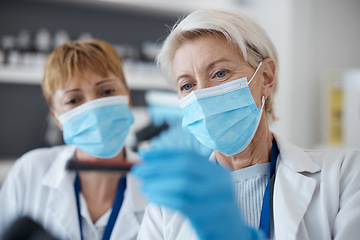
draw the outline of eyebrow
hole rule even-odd
[[[176,82],[178,83],[182,77],[183,78],[190,77],[190,75],[188,74],[184,74],[180,75],[178,78],[177,76]]]
[[[114,79],[107,79],[103,80],[99,82],[96,83],[95,86],[98,86],[102,84],[110,81],[114,81]],[[82,91],[80,90],[82,89],[76,88],[74,89],[67,90],[63,93],[66,94],[72,92]]]
[[[207,69],[207,70],[211,68],[215,65],[220,62],[231,62],[231,61],[225,58],[221,58],[219,59],[214,61],[209,64],[206,69]]]
[[[72,89],[64,91],[63,95],[64,93],[64,95],[71,92],[81,91],[81,89],[77,88],[76,89]]]
[[[218,59],[210,63],[206,68],[206,70],[208,70],[218,63],[221,62],[229,62],[231,61],[225,58],[221,58],[219,59]],[[190,75],[186,73],[187,74],[183,74],[178,77],[177,77],[176,81],[177,80],[178,83],[180,79],[183,78],[189,77]]]
[[[111,81],[116,81],[113,79],[106,79],[101,81],[96,83],[95,86],[98,86],[104,83]]]

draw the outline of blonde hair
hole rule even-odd
[[[172,29],[171,32],[164,42],[163,46],[156,60],[159,66],[171,81],[174,82],[172,69],[173,65],[173,59],[176,52],[184,43],[204,35],[222,35],[226,38],[227,42],[239,50],[245,61],[249,63],[252,67],[256,68],[260,62],[269,57],[272,58],[276,66],[278,66],[278,59],[276,50],[270,38],[262,27],[244,14],[235,11],[225,10],[215,10],[208,9],[204,10],[198,10],[190,14],[182,20],[177,22]],[[270,96],[266,99],[265,108],[269,120],[277,120],[273,108],[273,95],[277,92],[278,84],[278,78],[276,70],[273,90]]]
[[[123,72],[121,59],[114,47],[110,44],[104,41],[93,39],[94,40],[78,41],[72,41],[56,47],[50,55],[47,58],[45,63],[43,79],[42,80],[42,88],[43,94],[49,106],[52,107],[52,97],[57,90],[64,88],[70,78],[80,79],[84,76],[84,72],[90,70],[103,77],[107,77],[111,73],[118,77],[127,89],[128,89]]]

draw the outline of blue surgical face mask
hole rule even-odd
[[[130,127],[134,123],[134,118],[129,108],[129,101],[127,96],[113,96],[98,99],[85,103],[59,116],[58,119],[63,127],[63,137],[66,144],[73,145],[90,155],[100,158],[111,158],[117,156],[121,151]]]
[[[212,149],[230,156],[236,155],[241,152],[249,145],[255,134],[260,121],[265,101],[263,96],[261,109],[258,108],[252,96],[249,85],[256,74],[261,65],[261,62],[249,82],[246,77],[213,87],[193,91],[188,95],[180,100],[180,106],[183,112],[183,119],[182,126],[184,130],[191,133],[204,145]]]

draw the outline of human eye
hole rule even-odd
[[[101,93],[106,96],[108,95],[112,95],[115,91],[115,89],[106,89]]]
[[[193,86],[193,84],[188,83],[183,85],[182,85],[180,89],[182,90],[180,91],[189,91]]]
[[[227,72],[228,71],[219,71],[215,73],[215,76],[219,78],[222,78],[226,76]]]
[[[75,105],[79,103],[80,99],[78,98],[72,98],[68,100],[67,99],[65,103],[68,105]]]

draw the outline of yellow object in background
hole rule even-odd
[[[334,87],[330,89],[330,97],[329,104],[330,110],[329,137],[329,142],[332,144],[342,144],[343,142],[343,117],[342,119],[343,113],[343,90],[340,88]]]
[[[326,110],[325,119],[326,124],[324,128],[325,130],[325,140],[327,145],[335,147],[360,148],[360,69],[354,69],[338,70],[334,70],[328,73],[325,78],[326,82],[325,84],[326,88]]]
[[[333,73],[328,76],[327,89],[327,94],[328,98],[327,105],[327,112],[326,117],[327,121],[326,136],[326,140],[329,145],[342,145],[344,141],[343,136],[343,113],[344,109],[343,104],[343,88],[338,74]]]

